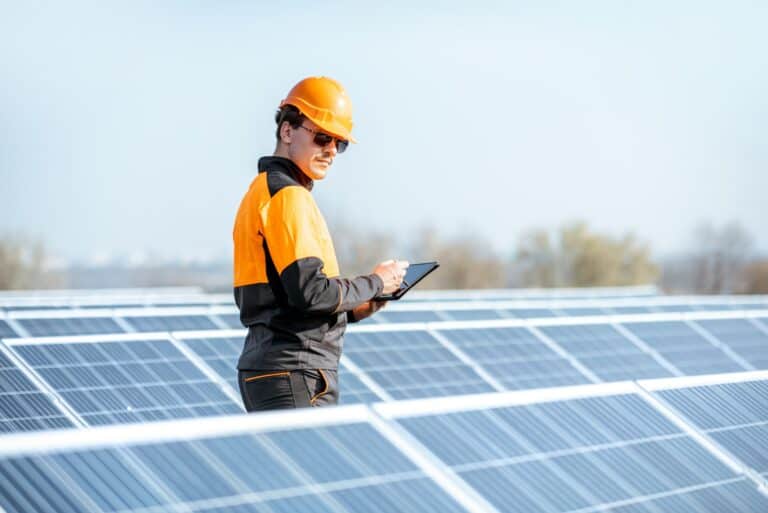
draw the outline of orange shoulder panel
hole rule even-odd
[[[323,263],[323,271],[328,278],[339,276],[339,270],[335,252],[327,225],[310,192],[301,186],[287,186],[277,192],[268,205],[262,212],[262,227],[272,259],[279,274],[292,263],[303,258],[314,257],[319,258]]]

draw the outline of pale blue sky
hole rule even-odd
[[[348,217],[361,226],[397,230],[404,241],[423,225],[435,225],[447,236],[469,232],[486,237],[495,249],[511,251],[521,231],[534,227],[552,228],[577,217],[614,236],[632,230],[659,254],[683,249],[697,221],[739,221],[753,234],[760,249],[768,251],[768,94],[768,5],[764,2],[510,2],[434,3],[416,9],[401,1],[374,8],[363,2],[294,2],[292,7],[264,2],[0,2],[0,232],[25,233],[42,238],[54,252],[70,259],[147,249],[168,256],[230,254],[232,221],[240,199],[256,171],[257,158],[274,150],[274,109],[290,87],[304,75],[325,74],[341,80],[353,100],[358,143],[336,161],[328,179],[316,184],[316,197],[328,219]]]

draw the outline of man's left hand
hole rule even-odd
[[[386,301],[382,301],[370,300],[353,309],[353,314],[355,321],[359,321],[364,319],[370,316],[378,311],[384,307],[387,303]]]

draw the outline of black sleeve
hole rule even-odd
[[[349,311],[381,294],[383,283],[380,277],[374,274],[361,276],[352,279],[338,278],[328,278],[322,271],[323,263],[319,258],[313,257],[298,259],[284,269],[280,276],[289,304],[299,310],[312,313],[329,313]]]

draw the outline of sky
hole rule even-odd
[[[754,239],[757,250],[768,251],[768,52],[768,5],[764,2],[432,2],[413,7],[410,2],[295,2],[291,3],[230,1],[20,2],[0,0],[0,235],[22,235],[43,240],[51,253],[68,260],[90,260],[145,251],[172,258],[227,257],[231,254],[231,228],[239,202],[257,171],[257,159],[274,151],[274,111],[295,82],[308,75],[333,76],[346,87],[353,104],[357,144],[337,158],[326,179],[312,191],[330,224],[345,221],[361,228],[392,233],[397,241],[409,240],[429,225],[447,237],[476,236],[489,251],[511,253],[520,234],[534,228],[554,229],[577,219],[612,237],[632,232],[660,255],[686,250],[698,222],[740,222]]]

